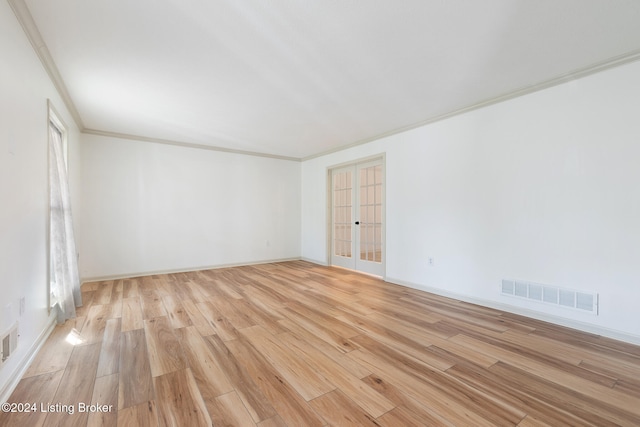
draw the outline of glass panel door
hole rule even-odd
[[[359,213],[356,223],[358,237],[358,241],[356,269],[364,272],[384,276],[383,254],[383,170],[381,161],[376,161],[357,165],[358,191],[357,197]]]
[[[353,255],[354,234],[353,219],[354,194],[353,189],[353,168],[345,168],[332,171],[332,264],[354,269],[356,264]]]
[[[381,160],[348,166],[333,170],[331,183],[332,193],[332,233],[331,264],[382,276],[384,272],[383,257],[384,241],[384,192],[383,179],[384,173]]]

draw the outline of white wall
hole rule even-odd
[[[300,257],[300,163],[291,161],[82,134],[82,229],[80,269],[83,279],[138,274],[150,272],[197,269],[203,267],[256,262]]]
[[[561,322],[597,332],[640,342],[640,190],[640,63],[636,62],[591,76],[356,147],[302,163],[302,257],[326,263],[326,167],[384,152],[387,164],[387,279],[494,304],[513,304],[519,310],[530,309]],[[600,316],[595,316],[549,305],[501,297],[500,279],[512,278],[600,293]],[[434,257],[436,266],[428,267],[426,257]]]
[[[48,148],[47,99],[50,99],[68,128],[69,134],[71,189],[73,201],[77,200],[78,134],[78,130],[40,62],[8,3],[3,1],[0,5],[0,54],[2,61],[0,68],[0,321],[0,333],[18,318],[19,322],[20,337],[17,350],[0,370],[0,402],[18,371],[31,354],[32,347],[53,321],[47,310],[48,279],[47,274],[48,174]],[[18,316],[18,300],[25,296],[26,310],[22,316]]]

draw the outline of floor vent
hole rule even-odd
[[[18,325],[19,324],[15,323],[10,330],[0,337],[0,354],[1,358],[0,367],[8,359],[15,350],[17,346],[18,340]]]
[[[501,294],[560,306],[598,315],[598,294],[573,290],[552,286],[518,280],[503,279],[501,286]]]

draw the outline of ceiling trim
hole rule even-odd
[[[571,72],[564,74],[543,82],[527,86],[459,109],[438,116],[379,134],[375,136],[371,137],[316,154],[301,158],[302,162],[341,151],[394,135],[440,121],[475,110],[522,96],[585,77],[593,74],[640,60],[640,50],[636,50],[625,54],[611,58]]]
[[[301,158],[277,155],[198,144],[104,131],[86,128],[49,51],[24,0],[7,0],[62,99],[79,129],[83,133],[125,139],[216,151],[294,161],[305,161],[348,149],[459,115],[475,110],[585,77],[612,68],[640,60],[640,50],[633,51],[573,71],[542,82],[524,87],[444,114],[395,129],[339,147]]]
[[[77,109],[71,97],[45,42],[42,37],[24,0],[7,0],[23,29],[50,78],[77,126],[80,130],[84,129],[84,125]]]
[[[199,149],[237,154],[260,157],[291,161],[300,162],[300,158],[279,155],[257,152],[233,149],[223,147],[177,141],[127,134],[91,129],[83,129],[81,133],[108,137],[145,142],[177,146],[189,148]]]

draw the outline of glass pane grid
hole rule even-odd
[[[360,259],[373,262],[382,262],[382,195],[382,170],[380,165],[367,168],[361,169],[360,178],[360,214],[361,218],[360,241]]]
[[[347,257],[351,257],[352,237],[352,227],[351,220],[352,202],[351,171],[333,174],[333,199],[334,211],[333,215],[334,229],[333,233],[334,245],[334,254],[338,256]]]

